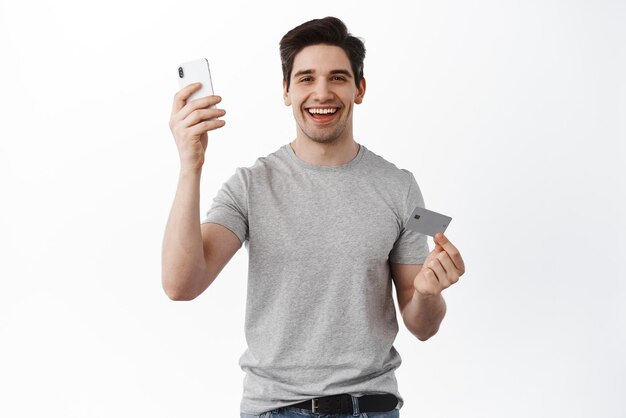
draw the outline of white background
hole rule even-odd
[[[23,2],[2,0],[0,8],[0,176],[2,201],[0,223],[0,415],[4,417],[237,417],[244,375],[237,362],[245,347],[243,324],[247,268],[247,250],[240,250],[209,290],[192,302],[170,302],[160,285],[160,246],[178,178],[178,154],[167,123],[177,86],[176,64],[204,56],[210,60],[216,93],[223,97],[227,126],[210,135],[198,216],[207,210],[216,191],[238,166],[248,166],[291,140],[296,134],[291,110],[282,104],[278,42],[285,32],[306,20],[332,15],[342,18],[352,33],[365,39],[367,94],[355,114],[355,139],[391,162],[414,172],[429,208],[454,217],[447,234],[462,252],[468,271],[459,283],[444,292],[449,310],[438,334],[424,344],[411,335],[401,322],[396,345],[404,361],[396,373],[405,402],[402,417],[626,417],[625,197],[626,81],[626,3],[622,1],[543,1],[293,2],[83,2],[77,1]]]

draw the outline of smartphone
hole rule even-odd
[[[208,60],[204,57],[199,59],[183,63],[178,66],[179,86],[179,90],[190,84],[198,82],[202,84],[200,89],[194,92],[187,100],[187,102],[214,94]],[[211,108],[215,107],[214,104]]]

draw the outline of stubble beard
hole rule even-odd
[[[332,143],[336,141],[340,138],[342,133],[344,132],[345,124],[341,124],[341,125],[334,127],[334,129],[325,132],[321,132],[315,129],[309,129],[306,127],[300,127],[301,131],[310,139],[315,142],[320,143],[326,143],[324,144]]]
[[[310,125],[307,125],[308,119],[298,123],[301,132],[303,132],[305,136],[316,143],[329,144],[337,141],[342,135],[346,129],[348,122],[348,120],[340,121],[333,127],[329,127],[320,129]],[[307,118],[306,114],[302,117]]]

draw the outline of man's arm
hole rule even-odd
[[[422,341],[427,339],[436,334],[446,311],[446,304],[440,292],[458,282],[459,278],[465,273],[465,266],[461,255],[456,247],[441,233],[437,233],[435,237],[435,249],[429,253],[423,265],[402,264],[390,263],[392,275],[396,288],[401,311],[404,322],[408,329]]]
[[[220,102],[220,96],[209,96],[187,102],[192,93],[200,88],[200,83],[195,83],[181,89],[174,97],[171,116],[169,124],[179,152],[181,165],[176,193],[166,226],[162,249],[162,285],[167,295],[174,300],[191,300],[203,292],[215,279],[219,273],[240,247],[241,243],[235,234],[223,226],[215,224],[206,224],[201,227],[199,220],[200,181],[208,138],[207,132],[224,126],[224,121],[217,119],[225,114],[225,110],[209,107]]]
[[[200,170],[181,171],[176,196],[168,220],[163,241],[162,254],[162,286],[167,295],[173,300],[191,300],[201,294],[214,280],[240,247],[241,243],[234,233],[221,225],[212,223],[200,224],[199,219],[199,196]]]
[[[441,294],[433,296],[421,296],[416,290],[414,284],[415,279],[422,269],[423,265],[390,263],[393,281],[395,286],[400,310],[404,323],[408,330],[420,340],[424,341],[436,334],[445,315],[446,309],[446,304]]]

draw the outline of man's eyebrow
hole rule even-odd
[[[344,75],[349,78],[352,78],[352,74],[347,70],[343,70],[339,69],[338,70],[334,70],[329,73],[333,75],[335,74],[339,74]]]
[[[306,69],[308,70],[301,70],[293,74],[293,76],[294,78],[302,75],[309,75],[314,73],[315,71],[311,69]]]
[[[306,69],[304,70],[300,70],[293,74],[294,79],[295,78],[304,75],[308,75],[315,74],[315,70],[311,69]],[[335,70],[331,70],[330,73],[332,75],[339,74],[344,75],[349,78],[352,78],[352,74],[348,70],[342,69],[337,69]]]

